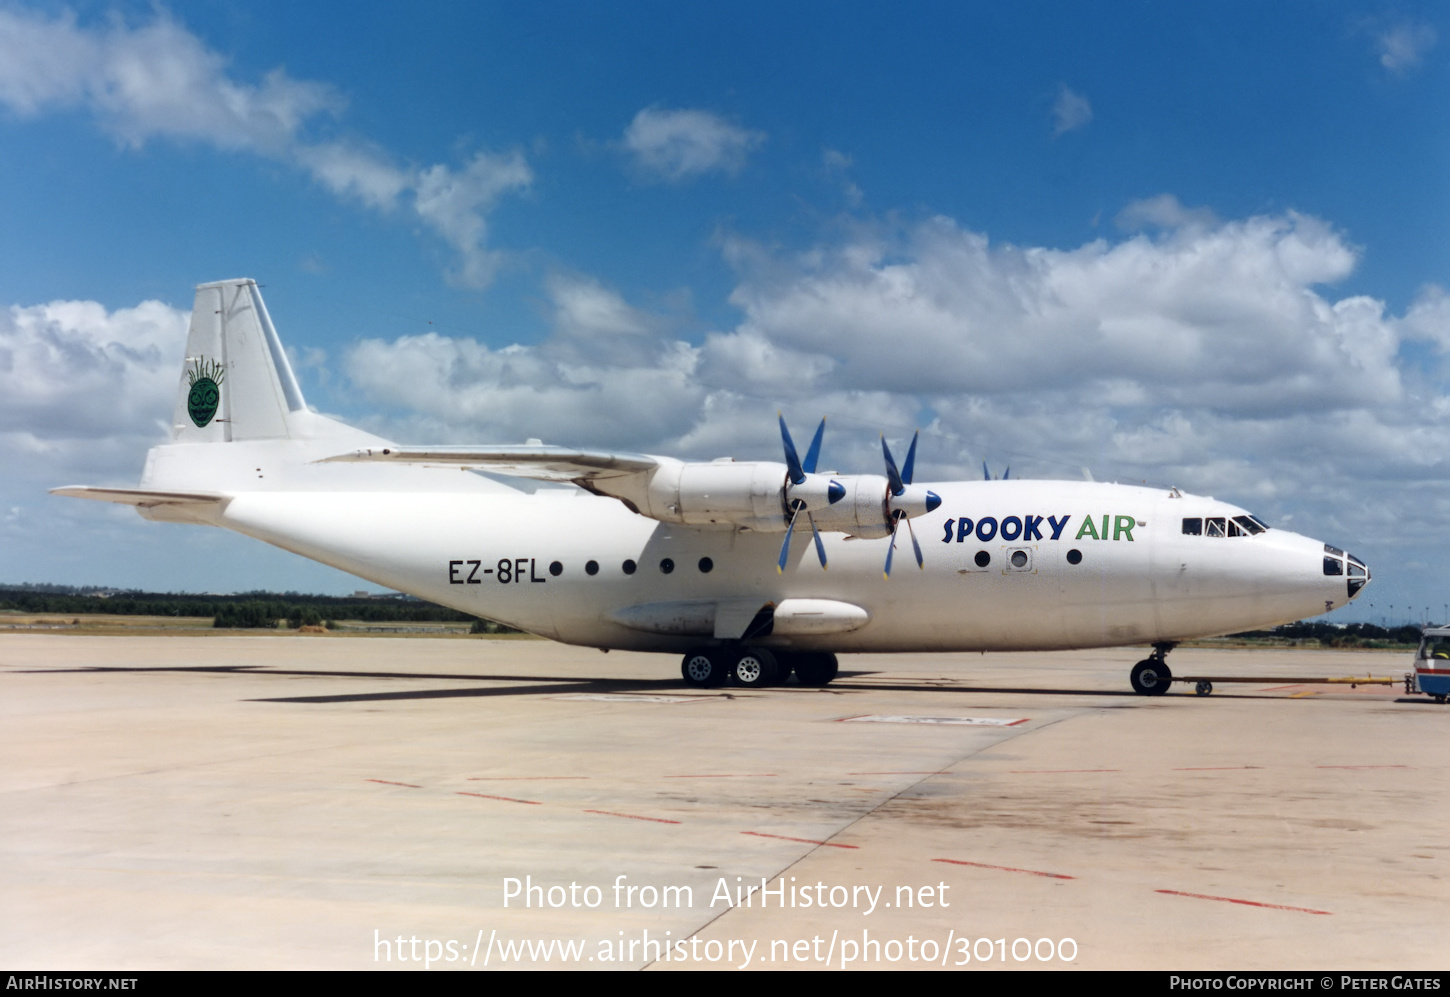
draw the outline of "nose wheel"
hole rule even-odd
[[[1130,672],[1130,682],[1135,693],[1142,695],[1161,695],[1167,692],[1172,682],[1172,673],[1166,663],[1166,655],[1175,645],[1171,643],[1154,644],[1154,654],[1136,664]]]

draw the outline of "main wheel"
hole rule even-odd
[[[717,687],[723,684],[726,679],[726,668],[720,651],[710,649],[702,649],[688,652],[682,660],[681,670],[684,681],[689,685],[697,687]]]
[[[765,649],[757,648],[747,648],[736,653],[730,672],[737,684],[747,688],[762,688],[776,683],[778,672],[778,666],[774,655]]]
[[[1139,662],[1133,668],[1130,674],[1130,682],[1135,692],[1141,695],[1161,695],[1167,692],[1172,680],[1171,672],[1164,662],[1150,658]]]
[[[838,675],[838,663],[835,655],[828,653],[809,653],[800,655],[796,660],[795,668],[800,684],[804,686],[825,686]]]

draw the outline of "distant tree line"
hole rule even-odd
[[[1230,635],[1241,638],[1272,638],[1296,640],[1315,640],[1327,647],[1345,647],[1368,646],[1378,643],[1393,644],[1418,644],[1422,631],[1420,627],[1409,625],[1387,628],[1368,623],[1337,624],[1302,621],[1278,626],[1269,630],[1259,630]]]
[[[38,585],[21,588],[0,588],[0,609],[32,614],[72,615],[101,613],[120,615],[214,617],[215,628],[275,628],[282,624],[294,629],[342,619],[381,623],[418,622],[484,622],[469,614],[410,597],[369,599],[261,591],[230,595],[201,595],[177,593],[118,592],[106,598],[81,594],[82,590],[56,591],[67,587]],[[474,632],[508,632],[508,628],[489,623],[494,629]]]

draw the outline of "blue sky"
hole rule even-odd
[[[922,474],[969,476],[983,459],[1024,476],[1143,480],[1216,495],[1366,557],[1377,583],[1350,615],[1373,618],[1450,599],[1436,566],[1446,559],[1446,350],[1450,344],[1446,17],[1440,5],[1280,3],[1082,5],[572,4],[15,4],[0,5],[0,339],[0,579],[220,590],[251,587],[350,590],[349,579],[238,539],[143,523],[130,513],[45,497],[53,484],[133,481],[165,418],[194,283],[233,276],[258,277],[313,405],[408,443],[544,440],[697,456],[775,457],[777,408],[802,428],[830,414],[829,458],[844,470],[875,470],[875,434],[901,439],[923,426]]]

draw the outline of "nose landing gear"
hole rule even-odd
[[[1161,642],[1153,645],[1154,651],[1150,657],[1136,664],[1130,672],[1130,682],[1134,691],[1141,695],[1161,695],[1167,692],[1172,681],[1172,673],[1166,663],[1166,656],[1177,644],[1172,642]]]

